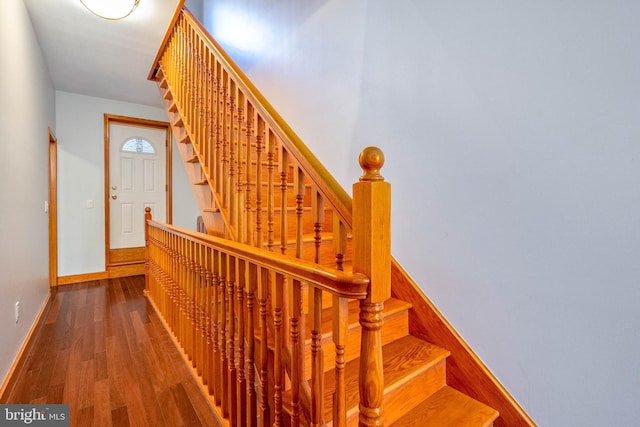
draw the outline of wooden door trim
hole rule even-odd
[[[48,209],[49,213],[48,220],[49,244],[49,283],[50,287],[54,287],[58,285],[58,236],[57,213],[57,140],[49,127],[48,130],[48,160],[49,164],[48,168],[49,172]]]
[[[110,181],[109,170],[109,128],[110,124],[120,124],[160,129],[164,129],[166,135],[165,142],[166,156],[165,160],[166,166],[166,222],[171,225],[172,221],[172,135],[171,127],[168,122],[124,116],[109,114],[104,114],[104,194],[105,216],[105,265],[107,270],[115,266],[111,261],[110,250],[110,205],[109,201],[110,189],[109,185]],[[142,212],[140,217],[144,216],[144,212]]]

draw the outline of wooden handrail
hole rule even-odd
[[[192,231],[172,225],[149,220],[148,223],[151,227],[190,239],[197,242],[214,247],[230,256],[240,258],[257,266],[268,269],[277,273],[289,275],[293,279],[309,284],[333,295],[344,298],[353,299],[366,299],[369,280],[364,274],[354,273],[349,273],[303,260],[288,256],[274,256],[273,252],[239,243],[229,240]]]

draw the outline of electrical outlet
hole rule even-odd
[[[20,313],[20,301],[17,301],[15,304],[15,311],[14,309],[15,317],[15,321],[16,325],[19,321]]]

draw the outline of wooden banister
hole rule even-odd
[[[255,425],[257,418],[264,425],[284,425],[285,410],[283,403],[285,388],[291,393],[290,408],[291,425],[308,424],[301,403],[303,399],[311,409],[313,425],[322,425],[324,390],[323,382],[324,368],[320,334],[323,292],[330,293],[334,301],[333,315],[338,325],[347,325],[347,303],[348,299],[365,300],[370,286],[369,279],[364,274],[346,272],[224,239],[193,232],[153,221],[148,207],[145,214],[147,249],[146,253],[150,300],[171,330],[197,375],[220,408],[220,414],[235,426]],[[336,344],[336,379],[336,399],[344,401],[344,363],[345,331],[335,327],[333,340]],[[304,314],[302,308],[302,287],[308,287],[311,304],[311,346],[305,346]],[[303,365],[306,351],[312,361],[311,389],[307,391]],[[334,408],[334,420],[345,419],[346,409],[344,402]],[[259,320],[256,331],[254,308],[259,306]],[[253,374],[254,366],[258,367],[259,376],[257,385]],[[268,358],[269,342],[273,345],[273,359]],[[261,399],[259,403],[255,391],[259,387]],[[273,330],[269,325],[269,318],[273,323]],[[338,420],[333,425],[343,425]]]

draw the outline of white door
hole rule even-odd
[[[110,204],[109,208],[110,224],[110,249],[144,247],[144,209],[150,206],[154,220],[166,222],[166,130],[142,126],[111,123],[109,127],[109,178]]]

